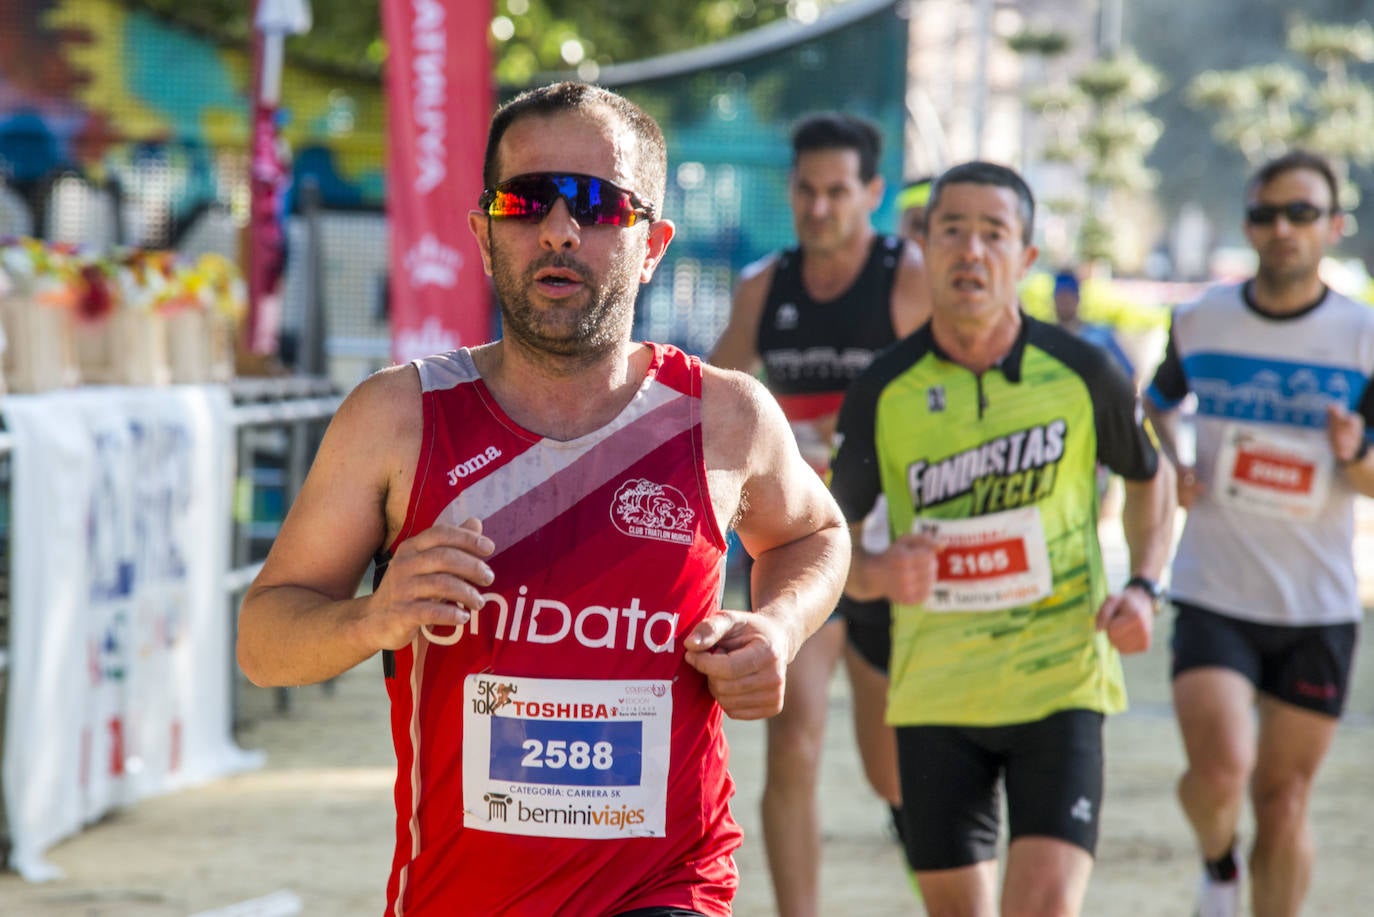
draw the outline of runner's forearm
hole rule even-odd
[[[1374,449],[1366,451],[1364,455],[1350,462],[1340,464],[1340,468],[1350,485],[1360,494],[1367,497],[1374,497]]]
[[[1156,579],[1160,577],[1167,563],[1172,545],[1173,527],[1176,503],[1175,470],[1169,462],[1161,458],[1156,474],[1147,481],[1125,481],[1126,497],[1122,514],[1123,530],[1130,558],[1130,573]]]
[[[368,596],[336,602],[310,589],[292,586],[254,587],[245,598],[239,618],[237,655],[240,668],[254,684],[262,687],[303,685],[325,681],[346,671],[376,653],[379,647],[367,645],[359,634],[359,624],[364,618]]]
[[[761,553],[755,562],[751,585],[754,609],[759,613],[774,617],[783,624],[790,637],[789,662],[805,640],[820,627],[834,608],[843,587],[843,576],[849,565],[850,541],[847,530],[837,520],[836,525],[828,526],[800,539]]]
[[[1152,405],[1148,399],[1143,399],[1145,412],[1155,432],[1161,454],[1177,468],[1184,468],[1186,463],[1182,462],[1177,448],[1179,420],[1180,412],[1176,409],[1162,410]]]

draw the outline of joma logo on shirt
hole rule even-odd
[[[919,459],[908,466],[907,481],[914,508],[920,510],[972,493],[974,505],[971,514],[977,515],[1034,503],[1052,491],[1058,462],[1063,456],[1068,424],[1063,418],[1002,436],[934,463]]]
[[[488,446],[485,450],[466,460],[448,471],[447,478],[449,486],[456,486],[459,480],[465,478],[490,464],[501,456],[502,452],[494,446]]]

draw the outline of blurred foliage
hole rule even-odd
[[[382,40],[377,0],[312,0],[312,29],[307,35],[287,38],[287,54],[296,62],[357,74],[377,75],[386,54]],[[165,19],[229,43],[247,43],[251,31],[253,3],[249,0],[196,0],[192,4],[181,0],[123,0],[126,6],[151,12]]]
[[[1115,57],[1098,59],[1082,69],[1074,79],[1075,85],[1103,110],[1114,111],[1132,105],[1148,101],[1159,94],[1161,87],[1161,77],[1157,70],[1145,64],[1132,52],[1127,51]]]
[[[807,22],[841,0],[655,0],[651,3],[627,3],[622,0],[490,0],[494,19],[489,32],[497,81],[505,85],[524,85],[537,73],[578,68],[591,79],[598,67],[701,46],[786,17]],[[311,0],[314,25],[308,34],[288,39],[287,54],[296,62],[356,73],[379,74],[386,55],[380,24],[378,0]],[[143,9],[227,42],[245,42],[250,32],[252,3],[244,0],[125,0],[127,6]]]
[[[1212,131],[1217,139],[1241,152],[1253,166],[1293,146],[1305,146],[1329,157],[1342,184],[1342,204],[1349,209],[1359,204],[1359,190],[1348,180],[1350,164],[1374,165],[1374,85],[1352,76],[1352,66],[1374,62],[1374,28],[1367,20],[1349,25],[1295,20],[1287,30],[1288,49],[1305,60],[1321,75],[1314,81],[1298,67],[1283,62],[1232,70],[1210,70],[1196,76],[1188,86],[1188,102],[1219,114]]]
[[[1008,45],[1025,59],[1024,102],[1042,121],[1045,139],[1037,153],[1041,161],[1069,166],[1082,178],[1082,198],[1058,197],[1051,211],[1069,218],[1078,227],[1074,235],[1075,252],[1053,252],[1054,257],[1069,262],[1105,262],[1117,267],[1114,206],[1122,196],[1148,193],[1155,185],[1157,175],[1146,166],[1146,159],[1161,137],[1164,125],[1143,107],[1161,93],[1163,82],[1160,73],[1128,50],[1109,57],[1099,57],[1078,68],[1067,81],[1045,81],[1046,60],[1063,54],[1069,47],[1067,39],[1056,38],[1054,31],[1026,29],[1008,39]]]
[[[494,0],[493,48],[497,81],[505,85],[524,85],[537,73],[578,68],[586,78],[594,78],[597,67],[698,47],[785,18],[812,20],[825,8],[836,4],[837,0],[657,0],[641,3],[627,3],[622,0]]]
[[[1029,26],[1007,38],[1008,47],[1019,54],[1029,54],[1049,58],[1055,57],[1068,51],[1072,45],[1070,37],[1064,32],[1051,28],[1043,28]]]
[[[1351,25],[1306,22],[1299,20],[1289,31],[1288,42],[1290,49],[1313,60],[1324,72],[1330,68],[1344,68],[1347,63],[1354,62],[1367,63],[1374,62],[1374,29],[1367,20]]]
[[[1087,276],[1080,279],[1080,296],[1079,315],[1085,322],[1109,325],[1120,335],[1134,336],[1166,333],[1168,328],[1171,312],[1158,298],[1160,293],[1148,287],[1126,284],[1115,278]],[[1048,271],[1032,271],[1018,287],[1022,306],[1027,313],[1044,321],[1056,322],[1053,296],[1054,274]]]

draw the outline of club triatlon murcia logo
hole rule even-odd
[[[638,478],[624,482],[618,489],[611,508],[611,516],[617,528],[625,534],[635,537],[686,544],[691,544],[696,514],[681,491],[672,486],[657,484],[646,479]]]

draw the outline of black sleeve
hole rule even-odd
[[[1156,371],[1147,393],[1153,404],[1162,409],[1169,409],[1178,405],[1189,394],[1189,384],[1176,345],[1172,319],[1164,357]]]
[[[846,518],[851,523],[861,521],[872,508],[881,492],[881,482],[876,450],[875,430],[877,401],[882,385],[869,368],[850,385],[839,412],[829,475],[830,488]]]
[[[1354,410],[1364,418],[1365,426],[1365,439],[1374,441],[1374,379],[1368,380]]]
[[[1154,438],[1146,429],[1140,400],[1130,383],[1118,372],[1107,377],[1115,375],[1123,385],[1115,385],[1116,379],[1100,385],[1089,384],[1093,397],[1099,462],[1126,479],[1143,481],[1153,478],[1158,469],[1158,455]]]
[[[1117,363],[1100,348],[1054,329],[1040,338],[1044,349],[1073,369],[1083,381],[1092,400],[1098,461],[1127,480],[1148,480],[1154,476],[1158,467],[1158,455],[1153,437],[1145,428],[1143,411],[1132,382]]]

